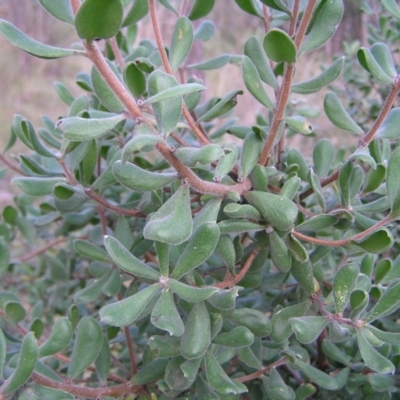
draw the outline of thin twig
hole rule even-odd
[[[150,15],[155,36],[157,45],[164,68],[167,73],[173,76],[175,76],[169,62],[167,54],[165,50],[160,29],[157,15],[154,0],[149,0]],[[191,115],[188,109],[184,103],[182,105],[182,112],[193,133],[194,133],[202,144],[209,144],[210,140],[205,136],[196,124]]]
[[[251,253],[242,268],[239,273],[232,278],[219,283],[214,285],[215,287],[220,288],[231,287],[235,285],[242,280],[250,268],[255,258],[259,252],[259,248],[255,248]]]
[[[360,240],[365,238],[369,235],[374,232],[381,227],[388,223],[392,221],[391,215],[389,215],[383,219],[364,231],[353,236],[345,239],[329,241],[326,240],[305,235],[293,229],[291,232],[292,235],[298,238],[308,242],[318,244],[318,245],[334,247],[347,245],[354,241]]]
[[[26,174],[15,164],[9,160],[2,154],[0,154],[0,160],[11,169],[18,173],[19,175],[26,176]]]
[[[264,22],[264,28],[266,34],[270,29],[270,25],[271,19],[268,6],[267,6],[263,4],[263,8]]]
[[[170,148],[165,144],[159,141],[155,147],[172,166],[176,171],[181,179],[186,179],[191,187],[196,191],[200,193],[208,193],[220,197],[227,197],[231,193],[235,193],[242,195],[246,192],[251,189],[251,183],[249,179],[245,179],[244,182],[230,186],[211,182],[204,181],[194,174],[191,169],[182,164],[180,160],[176,158]]]
[[[374,139],[375,135],[379,129],[389,113],[399,93],[400,89],[400,74],[393,81],[393,85],[391,90],[379,114],[374,123],[369,131],[365,136],[362,141],[362,145],[366,146]]]
[[[119,214],[126,215],[134,216],[136,217],[145,218],[146,216],[138,210],[136,209],[127,209],[115,206],[109,203],[101,197],[101,196],[94,192],[92,188],[85,188],[85,194],[93,200],[102,205],[106,208],[114,211]]]
[[[304,38],[305,34],[313,13],[316,2],[316,0],[309,0],[306,7],[302,18],[298,29],[296,34],[295,41],[296,48],[299,49]]]
[[[241,377],[234,379],[238,382],[242,382],[241,383],[249,381],[258,378],[266,373],[272,369],[278,367],[287,363],[287,359],[283,357],[278,360],[274,362],[274,363],[259,370],[251,374]]]
[[[114,74],[106,62],[104,57],[98,48],[95,42],[84,42],[86,50],[86,54],[91,60],[105,81],[111,89],[116,95],[126,108],[126,109],[130,114],[132,118],[139,118],[145,121],[145,117],[131,95],[124,86]]]
[[[58,238],[53,240],[48,243],[44,246],[40,248],[33,251],[34,252],[29,253],[24,256],[20,257],[20,262],[25,262],[45,252],[49,249],[61,243],[67,242],[69,238],[65,237],[60,237]]]
[[[258,163],[261,165],[267,165],[273,148],[275,139],[279,129],[279,126],[283,117],[289,97],[294,68],[294,64],[288,64],[285,69],[282,86],[279,92],[278,100],[276,110],[273,119],[268,137],[260,156]]]
[[[115,37],[112,37],[109,41],[111,48],[121,69],[124,69],[125,65],[125,62],[123,56],[119,47],[117,41]]]
[[[300,4],[300,0],[295,0],[293,7],[292,15],[290,19],[290,24],[288,32],[289,36],[293,36],[295,32],[296,25],[299,11]]]

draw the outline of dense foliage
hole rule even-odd
[[[391,53],[400,40],[393,27],[399,26],[400,9],[394,0],[382,0],[380,27],[370,27],[370,47],[347,47],[348,57],[339,57],[311,80],[295,83],[296,71],[310,52],[323,46],[334,34],[344,13],[343,0],[244,0],[226,1],[226,9],[237,5],[258,20],[266,35],[248,37],[241,55],[224,54],[191,65],[186,61],[195,41],[212,40],[219,23],[203,19],[211,12],[216,0],[83,0],[39,0],[41,5],[56,18],[75,27],[80,42],[68,49],[49,46],[31,39],[7,21],[0,20],[0,33],[18,48],[34,56],[49,59],[83,55],[93,62],[91,74],[79,73],[75,79],[83,94],[75,98],[64,84],[56,83],[57,94],[70,108],[64,117],[44,116],[39,129],[20,114],[14,117],[9,142],[0,158],[16,176],[12,181],[20,193],[2,212],[0,224],[0,270],[4,290],[0,292],[0,399],[42,400],[91,399],[307,399],[387,399],[399,397],[400,335],[400,261],[397,220],[400,215],[400,107],[396,107],[400,85],[400,77]],[[320,133],[308,120],[316,113],[291,101],[324,89],[323,104],[312,104],[325,112],[334,132],[359,137],[355,149],[345,142],[336,147],[329,138],[311,139]],[[221,97],[207,97],[208,89],[195,72],[222,68],[229,63],[241,70],[243,82],[232,81],[232,90]],[[263,106],[250,125],[239,125],[233,113],[245,89]],[[175,22],[171,38],[161,37],[157,14],[163,6]],[[137,40],[137,23],[145,17],[153,27],[156,43],[148,39]],[[302,135],[312,151],[305,154],[290,144],[293,135]],[[18,140],[30,150],[14,159],[6,154]],[[344,69],[344,86],[335,84]]]

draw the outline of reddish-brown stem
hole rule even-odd
[[[378,130],[382,124],[389,113],[399,93],[400,89],[400,76],[397,76],[394,80],[392,88],[377,118],[372,126],[368,132],[360,142],[360,146],[367,146],[374,138]],[[320,183],[322,187],[326,186],[331,183],[337,180],[339,176],[339,170],[336,170],[329,176],[321,181]],[[300,195],[300,201],[308,197],[314,192],[312,188],[310,188]]]
[[[251,183],[248,178],[244,182],[230,186],[211,182],[204,181],[194,174],[191,169],[182,164],[180,160],[176,158],[170,148],[165,144],[159,141],[155,147],[172,166],[176,171],[181,179],[186,179],[191,187],[196,191],[200,193],[208,193],[220,197],[225,197],[234,192],[240,195],[242,195],[251,188]]]
[[[326,186],[333,182],[337,180],[339,176],[339,170],[336,170],[336,171],[326,178],[325,178],[320,182],[321,186],[322,187]],[[311,188],[307,190],[300,195],[300,200],[302,200],[306,198],[314,192],[315,191]]]
[[[124,328],[124,332],[125,338],[128,348],[131,366],[132,371],[132,375],[136,375],[138,371],[137,365],[135,357],[135,354],[132,341],[130,334],[129,327],[127,326],[125,327]],[[122,296],[119,292],[117,295],[117,300],[120,301],[122,300]]]
[[[394,79],[392,88],[377,118],[367,134],[364,136],[362,143],[365,147],[373,140],[376,133],[382,124],[389,113],[399,93],[400,89],[400,75]]]
[[[255,258],[259,252],[259,249],[255,248],[251,253],[242,268],[239,273],[232,278],[219,283],[214,285],[215,287],[220,288],[230,287],[234,286],[243,279],[246,274],[250,268]]]
[[[122,70],[125,66],[125,62],[119,47],[117,41],[115,37],[112,37],[109,41],[111,48],[115,56],[118,63]]]
[[[0,160],[11,169],[18,173],[19,175],[26,176],[26,174],[15,164],[9,160],[2,154],[0,154]]]
[[[55,381],[36,372],[32,372],[31,378],[34,382],[44,386],[49,387],[70,393],[70,394],[81,397],[91,399],[96,399],[100,398],[104,396],[116,397],[125,395],[138,393],[142,391],[142,388],[139,386],[134,386],[129,383],[121,384],[109,387],[93,388],[84,387],[61,382]]]
[[[80,0],[70,0],[71,8],[74,14],[76,14],[78,12],[80,5]]]
[[[164,68],[167,73],[173,76],[174,74],[171,67],[164,47],[155,6],[155,0],[149,0],[150,15],[155,36],[157,45]],[[184,103],[182,106],[182,112],[191,129],[196,136],[202,144],[207,144],[211,142],[202,132],[196,124],[191,115],[188,109]]]
[[[264,29],[266,33],[270,30],[270,15],[268,7],[269,6],[263,5],[264,24]]]
[[[288,32],[289,36],[293,36],[295,32],[296,25],[299,11],[300,4],[300,0],[295,0],[292,12],[292,15],[290,19],[290,24]]]
[[[48,243],[44,246],[38,249],[34,250],[34,251],[23,256],[19,259],[21,262],[25,262],[45,252],[49,249],[61,243],[67,242],[69,238],[65,237],[60,237],[58,238],[53,240]]]
[[[107,221],[105,215],[104,209],[102,205],[98,205],[97,210],[98,208],[98,213],[100,220],[103,236],[107,234]]]
[[[316,0],[309,0],[306,7],[302,18],[296,34],[295,41],[296,48],[299,49],[301,44],[303,40],[308,26],[311,19],[312,15],[316,2]]]
[[[127,215],[132,216],[143,218],[147,217],[139,211],[135,209],[132,210],[119,207],[113,205],[109,203],[105,200],[99,195],[92,190],[92,188],[85,188],[85,194],[92,199],[106,208],[114,211],[119,214]]]
[[[272,369],[278,367],[287,363],[286,359],[282,357],[278,360],[274,362],[274,363],[259,370],[251,374],[241,377],[234,379],[238,382],[242,382],[241,383],[249,381],[258,378],[266,373]]]
[[[86,54],[91,60],[95,66],[98,70],[100,74],[109,86],[126,108],[132,118],[141,118],[142,120],[146,120],[144,116],[139,108],[133,98],[124,86],[118,79],[111,70],[106,62],[104,57],[98,48],[95,42],[85,42]]]
[[[67,178],[70,184],[74,186],[78,185],[78,181],[75,178],[75,177],[68,168],[65,163],[64,159],[60,158],[59,157],[58,162],[63,170],[63,171]]]
[[[172,69],[169,63],[168,57],[164,47],[162,39],[161,32],[158,21],[155,4],[155,0],[149,0],[149,4],[150,16],[156,40],[157,45],[163,65],[165,70],[168,74],[173,75]]]
[[[322,239],[308,236],[301,233],[293,229],[291,232],[292,235],[298,238],[308,242],[313,243],[324,246],[328,246],[332,247],[348,245],[353,241],[361,240],[377,230],[378,229],[388,223],[392,221],[391,215],[389,215],[383,219],[364,231],[351,237],[345,239],[329,241]]]
[[[266,142],[260,156],[258,163],[261,165],[265,165],[268,163],[274,144],[275,139],[279,129],[279,126],[284,115],[286,107],[290,93],[290,89],[294,70],[294,64],[287,64],[285,70],[282,86],[279,93],[277,105],[274,115],[269,134]]]

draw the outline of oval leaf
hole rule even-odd
[[[68,368],[68,377],[72,379],[77,377],[82,372],[91,364],[95,361],[101,349],[103,341],[103,336],[100,325],[94,318],[86,316],[82,318],[78,324],[77,329],[76,337],[69,367]]]
[[[64,118],[58,121],[57,128],[63,131],[65,138],[71,141],[85,141],[97,138],[107,133],[117,126],[122,121],[126,119],[126,115],[121,114],[110,117],[97,119],[91,118],[90,119],[75,117]]]
[[[289,321],[295,334],[297,339],[300,343],[307,344],[311,343],[317,340],[321,333],[323,329],[327,326],[329,322],[329,318],[324,316],[305,316],[299,317],[290,318]]]
[[[194,38],[192,22],[186,17],[181,17],[176,23],[173,33],[171,43],[169,55],[170,64],[173,71],[176,71],[181,65],[187,56],[192,46]]]
[[[174,245],[180,244],[189,239],[192,233],[192,228],[193,224],[190,203],[189,186],[182,185],[171,198],[167,200],[156,213],[153,214],[143,230],[143,235],[146,239],[159,241],[163,243]]]
[[[39,348],[39,358],[44,357],[55,354],[63,350],[71,341],[73,332],[72,327],[70,320],[66,317],[60,317],[56,322],[49,337]]]
[[[293,225],[298,214],[298,210],[294,202],[284,197],[270,193],[268,193],[257,191],[247,192],[245,196],[246,200],[255,207],[256,207],[261,214],[263,218],[273,226],[280,230],[284,231],[290,229]]]
[[[73,55],[83,54],[83,51],[68,49],[64,49],[46,45],[39,42],[27,36],[19,30],[13,25],[7,21],[0,19],[0,34],[7,39],[10,43],[29,54],[33,56],[46,59],[53,59],[60,58]]]
[[[77,32],[80,38],[90,41],[97,38],[104,39],[109,39],[116,35],[118,32],[122,23],[123,15],[123,6],[120,0],[85,0],[80,6],[75,18],[75,24]]]
[[[344,266],[336,273],[333,284],[333,291],[337,313],[342,314],[350,299],[350,295],[356,287],[357,281],[358,276],[360,271],[358,265],[354,263],[351,263]]]
[[[282,30],[277,28],[273,28],[266,34],[263,40],[263,46],[266,53],[268,57],[272,60],[276,62],[285,62],[290,64],[296,62],[296,52],[297,54],[296,46],[288,34]]]
[[[215,250],[219,239],[220,231],[218,225],[214,222],[205,222],[199,226],[190,239],[183,252],[177,262],[171,276],[173,279],[178,279],[207,260]]]
[[[129,162],[118,161],[114,163],[112,170],[114,176],[121,184],[129,189],[141,192],[152,191],[160,189],[169,184],[178,180],[178,175],[175,173],[156,173],[145,170]]]
[[[180,348],[182,356],[189,360],[201,357],[206,352],[211,342],[210,317],[204,302],[197,302],[189,314],[185,326],[185,330],[181,340]]]
[[[160,290],[161,286],[160,284],[154,284],[125,299],[113,304],[107,305],[100,310],[99,314],[102,321],[112,326],[128,326],[138,318],[154,295]]]
[[[37,362],[38,354],[38,347],[34,332],[29,332],[24,338],[22,342],[20,354],[19,358],[18,363],[15,370],[2,389],[4,395],[7,396],[19,388],[26,383],[34,370]]]
[[[168,288],[169,289],[164,290],[161,296],[155,306],[151,314],[151,323],[156,327],[160,329],[168,332],[171,336],[175,336],[180,337],[184,332],[185,328],[181,318],[176,307],[173,296],[172,290]]]
[[[116,239],[110,236],[104,236],[104,242],[105,246],[111,258],[120,268],[129,273],[143,279],[152,280],[158,280],[161,275],[150,267],[143,263],[132,254]]]
[[[355,122],[350,116],[345,109],[336,94],[330,92],[325,96],[324,103],[324,109],[327,116],[332,123],[336,126],[340,128],[354,133],[358,135],[362,135],[363,131]]]

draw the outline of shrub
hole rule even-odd
[[[398,326],[400,299],[400,262],[396,220],[400,215],[399,146],[400,108],[394,107],[400,88],[400,80],[388,46],[381,41],[356,51],[360,65],[387,94],[371,124],[353,119],[334,92],[328,91],[322,105],[334,128],[359,137],[359,145],[352,152],[346,142],[338,152],[328,137],[313,143],[309,111],[292,105],[290,95],[307,95],[334,83],[343,68],[344,57],[336,59],[321,74],[305,82],[294,83],[295,70],[309,54],[332,38],[344,12],[342,1],[235,0],[241,9],[258,19],[267,32],[260,42],[254,35],[247,39],[242,56],[224,54],[189,66],[185,61],[194,41],[210,40],[215,28],[211,21],[203,21],[193,28],[193,22],[206,16],[213,8],[215,0],[186,1],[179,13],[168,0],[159,1],[176,21],[171,41],[160,36],[155,0],[58,0],[39,0],[43,7],[55,17],[74,26],[82,42],[69,49],[51,47],[29,38],[6,21],[0,21],[0,33],[24,52],[47,59],[84,55],[94,63],[91,74],[79,73],[75,80],[85,94],[75,98],[60,82],[55,88],[70,110],[55,122],[45,115],[42,128],[37,129],[24,116],[15,115],[6,152],[18,140],[32,151],[13,160],[3,154],[0,158],[17,174],[12,183],[22,191],[3,211],[0,226],[0,269],[7,291],[0,292],[0,370],[3,377],[0,398],[37,399],[173,399],[222,399],[389,398],[399,396],[399,383],[395,374],[400,360],[400,330]],[[206,98],[207,89],[194,72],[220,68],[229,62],[242,69],[243,82],[232,82],[232,91],[221,97]],[[241,125],[231,116],[245,89],[264,107],[250,126]],[[149,13],[157,44],[145,39],[136,44],[136,24]],[[300,133],[313,149],[309,157],[291,145],[290,137]],[[400,20],[400,11],[393,0],[381,2],[392,16],[381,23]]]

